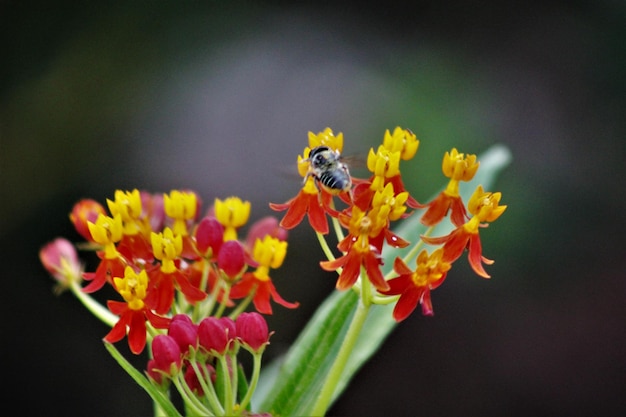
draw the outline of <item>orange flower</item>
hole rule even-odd
[[[388,281],[389,286],[389,290],[380,292],[386,295],[400,295],[393,312],[394,319],[399,322],[407,318],[414,310],[421,303],[423,315],[434,315],[430,294],[430,291],[442,284],[448,271],[451,267],[450,263],[443,261],[443,251],[440,247],[429,256],[425,249],[418,256],[416,260],[416,268],[413,272],[400,258],[396,258],[394,264],[394,270],[399,276]]]
[[[483,268],[482,263],[488,264],[492,264],[493,260],[488,259],[482,256],[482,248],[479,233],[479,228],[488,226],[484,222],[493,222],[504,212],[507,206],[500,206],[499,203],[501,197],[501,193],[496,193],[484,192],[483,188],[479,185],[473,194],[468,204],[468,209],[473,216],[470,220],[458,227],[449,234],[441,237],[430,237],[422,236],[422,240],[428,244],[439,245],[443,244],[444,255],[443,260],[451,263],[460,257],[465,249],[468,248],[468,258],[470,265],[479,276],[486,278],[490,277]]]
[[[451,220],[454,225],[458,227],[464,224],[467,220],[466,210],[459,193],[459,185],[460,181],[470,181],[474,176],[479,166],[479,162],[476,161],[476,155],[467,155],[458,152],[456,148],[452,148],[451,152],[446,152],[443,158],[442,165],[442,171],[450,180],[445,190],[440,193],[433,201],[421,207],[427,209],[421,219],[422,225],[431,226],[438,224],[446,215],[451,209]]]

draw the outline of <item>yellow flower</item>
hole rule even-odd
[[[237,240],[237,229],[244,225],[248,220],[250,214],[251,206],[250,201],[243,201],[237,197],[229,197],[222,201],[216,197],[215,202],[215,215],[217,219],[225,228],[224,237],[224,241],[233,240]]]

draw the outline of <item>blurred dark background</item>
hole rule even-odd
[[[330,128],[345,135],[345,153],[365,153],[380,142],[384,131],[399,125],[413,130],[421,140],[420,150],[405,174],[408,189],[423,202],[445,183],[440,171],[441,154],[455,145],[461,152],[480,153],[496,142],[510,147],[514,158],[495,186],[510,209],[483,234],[485,256],[495,259],[489,282],[476,277],[464,264],[454,268],[445,284],[433,293],[435,317],[415,315],[399,326],[332,409],[330,415],[605,416],[626,414],[626,220],[625,166],[626,102],[625,75],[626,5],[619,1],[540,1],[516,2],[405,2],[366,6],[360,2],[254,2],[109,2],[97,5],[70,1],[51,3],[4,1],[0,7],[2,65],[0,69],[0,236],[2,251],[2,333],[3,404],[16,407],[22,415],[71,416],[136,416],[153,414],[149,399],[112,360],[100,342],[108,330],[82,309],[72,295],[53,296],[53,283],[38,262],[39,247],[59,235],[78,241],[67,217],[73,203],[84,196],[104,202],[118,188],[168,192],[174,188],[194,188],[206,203],[235,194],[252,202],[252,221],[270,213],[268,202],[284,202],[298,191],[298,180],[282,175],[306,144],[307,132]],[[292,231],[287,262],[274,278],[284,298],[302,303],[295,312],[277,306],[269,324],[276,331],[266,359],[282,354],[334,285],[334,276],[320,272],[317,263],[322,256],[312,231],[304,225]]]

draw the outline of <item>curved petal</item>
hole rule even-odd
[[[126,328],[128,320],[128,314],[123,314],[118,321],[104,338],[105,341],[112,343],[114,343],[122,339],[126,334]]]
[[[319,204],[318,197],[315,195],[309,195],[310,200],[308,204],[308,219],[310,224],[315,231],[322,234],[328,234],[329,228],[325,213],[323,206]]]
[[[456,229],[449,235],[450,237],[443,247],[444,253],[441,259],[445,262],[451,263],[460,257],[467,246],[468,242],[471,238],[471,234],[465,231],[466,230],[462,227]]]
[[[404,275],[408,274],[412,274],[413,272],[400,257],[396,257],[394,261],[394,263],[393,268],[395,272],[401,276]]]
[[[369,280],[376,289],[380,291],[384,291],[389,289],[389,285],[385,280],[380,268],[380,266],[382,263],[379,257],[375,253],[371,252],[367,252],[363,258],[363,263],[365,267]]]
[[[290,200],[290,203],[287,212],[281,221],[280,226],[286,229],[290,229],[296,227],[303,219],[307,211],[307,202],[303,192],[301,191],[294,199]]]
[[[406,274],[392,279],[386,282],[388,283],[390,289],[382,291],[378,291],[382,294],[387,295],[398,295],[403,293],[409,289],[407,288],[411,285],[412,287],[411,274]]]
[[[203,300],[208,295],[202,291],[198,288],[192,285],[188,280],[186,276],[179,271],[174,273],[174,277],[181,291],[184,295],[187,301],[193,304],[198,301]]]
[[[142,311],[132,311],[130,317],[129,329],[128,336],[128,342],[131,352],[135,354],[140,354],[143,350],[145,346],[146,342],[146,330],[145,317]]]
[[[258,312],[263,314],[270,315],[273,313],[272,308],[270,302],[270,291],[267,282],[258,284],[255,295],[253,299],[253,303],[255,307]]]
[[[479,234],[473,234],[469,239],[469,251],[468,258],[470,265],[475,272],[480,276],[484,278],[490,278],[490,276],[484,269],[482,265],[482,250],[480,238]]]
[[[394,319],[398,322],[402,321],[408,317],[416,308],[421,296],[423,290],[418,287],[412,286],[403,292],[395,306],[393,311],[393,315]]]
[[[436,198],[432,202],[428,203],[426,212],[422,216],[420,220],[422,224],[428,226],[432,226],[438,224],[446,215],[451,203],[450,199],[444,192],[440,192]]]
[[[300,303],[296,302],[292,303],[285,300],[280,296],[275,288],[275,287],[271,281],[269,281],[268,284],[270,293],[273,300],[277,303],[287,308],[293,309],[298,307]]]
[[[342,258],[346,258],[346,261],[342,271],[337,281],[336,286],[337,290],[346,290],[352,287],[358,278],[359,276],[361,264],[361,257],[354,252],[350,252]]]

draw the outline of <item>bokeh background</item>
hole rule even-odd
[[[399,2],[375,6],[354,2],[106,2],[3,2],[0,6],[0,186],[1,277],[3,400],[25,415],[68,416],[135,416],[152,414],[149,398],[119,369],[99,342],[108,330],[85,312],[71,295],[53,296],[53,283],[38,262],[38,248],[58,235],[78,240],[67,217],[75,200],[87,196],[103,202],[118,188],[168,192],[174,188],[195,188],[208,206],[215,197],[239,196],[252,202],[252,220],[271,214],[267,202],[284,202],[298,191],[298,180],[285,174],[306,143],[307,132],[330,128],[345,135],[345,153],[364,154],[396,125],[412,129],[422,141],[418,155],[405,174],[408,189],[422,202],[445,184],[439,168],[442,153],[455,145],[462,152],[481,153],[494,143],[506,144],[514,159],[495,185],[510,209],[483,234],[485,255],[495,259],[489,282],[476,277],[461,261],[433,296],[436,315],[430,319],[416,314],[397,328],[332,409],[330,415],[610,416],[626,414],[626,194],[624,190],[626,115],[625,63],[626,7],[622,1],[541,1],[515,2]],[[303,225],[291,232],[289,255],[274,279],[284,298],[302,303],[295,312],[277,306],[269,324],[276,332],[265,358],[270,360],[285,351],[317,306],[334,288],[334,277],[316,266],[322,255],[311,230]]]

